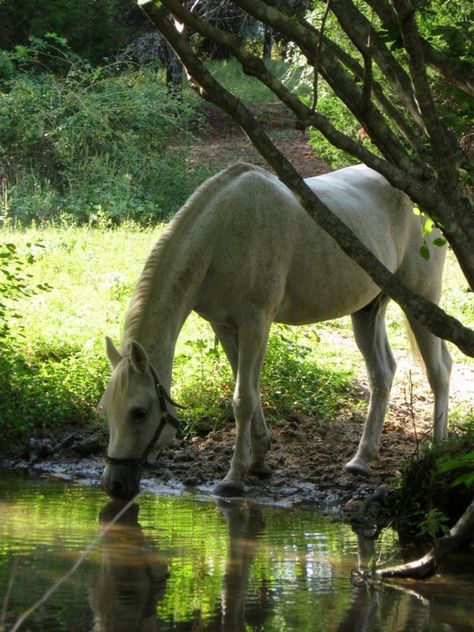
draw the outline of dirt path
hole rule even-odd
[[[190,169],[194,168],[199,164],[205,164],[218,170],[222,169],[238,161],[246,161],[268,169],[268,165],[239,127],[228,115],[213,106],[209,106],[206,112],[204,120],[200,124],[197,143],[190,148],[187,161]],[[304,177],[314,176],[328,171],[327,167],[317,159],[307,140],[307,133],[295,128],[292,121],[279,103],[267,103],[261,114],[261,118],[265,123],[266,129],[279,149],[294,165]]]

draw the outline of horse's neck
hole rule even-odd
[[[171,231],[167,231],[152,251],[144,268],[132,298],[126,319],[122,350],[125,354],[130,340],[136,340],[144,347],[165,388],[170,389],[173,358],[177,337],[186,319],[193,307],[195,295],[199,288],[207,264],[200,255],[199,248],[194,247],[191,239],[183,239],[176,228]]]

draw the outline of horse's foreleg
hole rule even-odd
[[[239,328],[238,337],[238,348],[236,382],[233,400],[233,406],[236,425],[236,439],[235,448],[229,471],[221,483],[217,486],[215,493],[222,495],[240,495],[244,491],[243,478],[252,466],[261,466],[268,446],[268,433],[262,431],[263,416],[256,428],[251,426],[254,419],[261,414],[260,399],[258,389],[260,373],[265,351],[269,328],[269,324],[264,318],[255,317],[247,320],[245,324]]]
[[[271,469],[266,462],[266,455],[271,446],[271,440],[266,423],[261,403],[259,388],[258,390],[258,402],[253,415],[251,423],[251,434],[252,456],[251,464],[249,469],[249,473],[261,478],[268,477],[271,473]]]
[[[386,334],[384,318],[388,300],[383,296],[378,298],[366,308],[352,315],[352,321],[356,342],[364,358],[367,368],[371,392],[368,412],[363,432],[356,454],[345,466],[347,470],[355,472],[369,473],[369,461],[375,459],[378,454],[385,415],[387,410],[390,392],[396,367],[396,363],[390,348]]]
[[[261,403],[258,384],[257,386],[258,402],[254,411],[251,422],[251,440],[252,452],[251,463],[249,469],[249,473],[254,474],[260,477],[264,477],[270,475],[270,470],[265,461],[266,454],[270,448],[271,443]],[[211,324],[216,335],[219,340],[228,359],[235,379],[237,379],[238,363],[238,330],[212,322]]]

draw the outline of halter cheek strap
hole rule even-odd
[[[151,372],[154,379],[154,383],[162,415],[153,436],[140,457],[136,458],[118,458],[112,457],[107,454],[105,458],[107,463],[115,465],[125,465],[139,467],[150,467],[153,465],[148,462],[148,457],[155,447],[166,425],[169,424],[173,426],[178,430],[180,426],[178,420],[169,411],[167,403],[179,408],[185,408],[174,402],[160,382],[155,369],[150,365]]]

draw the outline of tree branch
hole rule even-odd
[[[264,62],[258,57],[249,53],[236,36],[225,31],[200,19],[190,11],[178,0],[163,0],[163,4],[170,10],[172,14],[189,27],[205,37],[217,42],[228,49],[240,63],[244,72],[254,77],[263,83],[284,103],[292,110],[298,120],[299,126],[304,127],[313,126],[317,129],[335,146],[358,158],[364,163],[383,175],[397,188],[404,190],[412,188],[411,194],[416,198],[416,192],[412,179],[404,172],[379,156],[371,152],[357,141],[337,130],[325,116],[307,107],[301,100],[285,87],[283,83],[269,71]],[[426,192],[426,183],[422,183],[423,191]]]
[[[419,37],[415,19],[415,13],[411,5],[404,0],[394,0],[394,5],[398,18],[400,30],[405,47],[408,54],[412,80],[417,100],[431,144],[433,156],[433,165],[441,182],[451,189],[453,185],[453,178],[457,185],[456,173],[453,166],[458,158],[459,163],[463,161],[460,149],[450,130],[440,121],[434,103],[426,74],[423,48]]]
[[[384,119],[380,112],[374,106],[370,110],[370,117],[364,109],[361,90],[356,83],[345,71],[338,60],[334,55],[326,37],[323,36],[319,59],[319,67],[323,76],[335,93],[345,104],[359,121],[364,128],[368,130],[372,141],[386,158],[390,157],[391,161],[400,168],[415,173],[424,180],[429,179],[429,175],[421,161],[416,158],[409,157],[405,150]],[[289,16],[273,7],[269,6],[260,0],[233,0],[236,4],[259,20],[286,34],[298,45],[311,66],[314,62],[314,51],[318,48],[319,38],[319,33],[314,27],[292,20]]]
[[[440,560],[453,550],[458,547],[474,535],[474,499],[450,531],[448,535],[435,540],[433,548],[423,557],[415,561],[409,563],[383,569],[375,570],[376,578],[381,579],[387,578],[420,577],[424,578],[432,576],[436,570]]]
[[[408,187],[408,179],[404,173],[391,164],[370,151],[354,139],[338,131],[325,116],[309,108],[296,96],[274,75],[270,72],[264,62],[258,57],[248,52],[237,37],[215,26],[201,20],[191,12],[178,0],[163,0],[163,4],[170,10],[172,14],[189,27],[205,37],[217,42],[228,49],[240,63],[244,73],[254,77],[263,83],[294,113],[298,120],[298,125],[303,128],[314,126],[339,148],[357,157],[363,162],[383,174],[389,179],[396,181],[399,188]]]
[[[360,12],[350,0],[331,0],[331,7],[343,29],[364,56],[367,43],[370,37],[372,51],[376,62],[391,84],[395,85],[397,94],[418,125],[424,130],[425,126],[418,107],[414,98],[410,78],[394,57],[388,50],[364,15]]]
[[[474,96],[474,79],[471,68],[467,67],[452,57],[449,57],[433,46],[427,40],[420,36],[420,40],[426,62],[429,66],[440,74],[450,83],[470,96]],[[369,6],[373,8],[378,15],[385,29],[389,32],[396,32],[401,36],[398,26],[396,13],[391,5],[385,0],[365,0]]]
[[[431,155],[426,156],[422,153],[417,157],[410,156],[394,137],[390,128],[376,108],[372,108],[369,118],[357,107],[361,102],[359,89],[335,60],[331,53],[333,49],[324,37],[321,53],[321,72],[339,98],[352,112],[368,132],[372,140],[386,160],[405,172],[410,179],[410,186],[402,189],[439,224],[455,253],[470,286],[474,291],[474,251],[471,246],[474,241],[474,218],[470,202],[465,193],[456,168],[460,152],[449,131],[438,118],[432,102],[431,95],[424,71],[422,52],[419,45],[419,36],[413,16],[409,10],[401,22],[408,24],[407,42],[411,68],[411,77],[417,97],[424,106],[419,108],[425,122],[431,147]],[[317,46],[316,30],[312,27],[304,28],[303,24],[294,21],[284,14],[258,0],[233,0],[242,8],[249,12],[257,19],[283,32],[298,45],[311,65],[312,61],[311,47]],[[405,0],[394,0],[395,4],[406,5]],[[394,186],[398,186],[395,182],[388,178]]]
[[[313,219],[336,241],[343,251],[361,266],[377,285],[436,335],[450,340],[468,355],[474,356],[474,333],[434,304],[406,288],[340,220],[316,196],[294,168],[272,143],[251,113],[238,99],[226,90],[214,79],[194,52],[186,39],[178,32],[169,19],[166,11],[155,6],[152,0],[138,0],[147,15],[170,43],[199,87],[201,95],[229,113],[242,127],[262,155],[266,158],[280,178],[293,192]],[[162,0],[165,5],[169,0]]]

